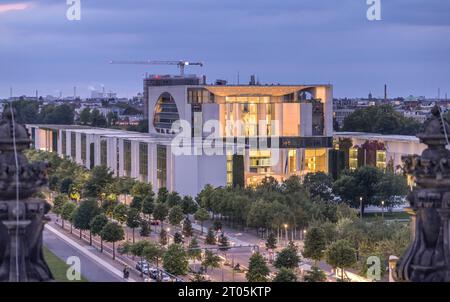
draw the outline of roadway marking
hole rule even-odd
[[[84,247],[78,243],[67,236],[59,232],[59,231],[47,224],[45,226],[46,229],[56,235],[69,244],[100,265],[104,267],[109,271],[120,278],[123,279],[123,275],[122,271],[121,271],[88,250],[86,247]],[[125,281],[129,282],[136,282],[136,280],[130,278]]]

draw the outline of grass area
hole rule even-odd
[[[384,215],[384,219],[388,220],[401,219],[409,219],[410,217],[406,212],[402,211],[403,212],[385,212]],[[365,213],[364,216],[365,219],[381,219],[382,217],[382,213]]]
[[[49,267],[52,272],[56,282],[87,282],[87,281],[82,275],[80,281],[75,280],[73,281],[68,280],[66,276],[67,271],[69,267],[69,265],[68,265],[54,254],[46,247],[43,248],[44,256],[45,260],[46,260]]]

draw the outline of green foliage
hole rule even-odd
[[[167,199],[168,193],[167,189],[164,187],[162,187],[158,189],[157,198],[157,202],[160,203],[166,203]]]
[[[338,240],[330,245],[326,252],[326,259],[327,263],[331,265],[334,268],[340,268],[343,270],[346,268],[350,267],[356,263],[356,253],[355,249],[351,246],[349,242],[345,240]],[[342,273],[341,279],[343,279],[343,271]]]
[[[60,215],[61,215],[62,211],[62,209],[65,203],[69,202],[69,198],[64,194],[59,194],[54,198],[52,210],[55,214]]]
[[[318,227],[310,228],[307,233],[305,238],[304,245],[303,256],[307,258],[313,259],[316,263],[322,259],[324,255],[324,252],[326,248],[326,236],[324,230]]]
[[[169,212],[169,209],[166,204],[158,202],[155,207],[153,214],[154,219],[162,221],[165,220]]]
[[[152,187],[151,183],[137,182],[132,186],[131,193],[132,195],[136,197],[137,196],[142,198],[140,199],[146,199],[144,198],[149,197],[153,198],[154,196],[153,188]]]
[[[205,272],[207,272],[208,268],[219,268],[221,263],[221,258],[211,250],[205,250],[204,256],[203,258],[202,265],[205,269]]]
[[[108,168],[104,166],[95,166],[90,172],[89,177],[86,182],[84,186],[84,190],[83,192],[84,196],[89,197],[99,197],[100,199],[102,193],[111,193],[104,190],[107,188],[107,185],[113,182],[113,172]]]
[[[219,237],[218,243],[219,249],[220,251],[225,252],[229,250],[230,249],[230,245],[227,237],[222,233]]]
[[[276,249],[277,239],[274,233],[272,232],[270,232],[265,244],[266,245],[266,249]]]
[[[221,230],[223,226],[222,227],[222,222],[218,220],[214,220],[213,224],[213,228],[216,232],[217,231]]]
[[[200,208],[195,212],[194,217],[195,219],[200,222],[201,226],[202,234],[203,232],[203,225],[204,221],[208,220],[210,217],[210,216],[207,210],[203,208]]]
[[[140,221],[141,221],[140,217],[139,213],[140,214],[138,210],[134,208],[129,208],[126,217],[126,225],[132,229],[137,228],[140,226]]]
[[[344,119],[344,123],[341,131],[362,132],[388,134],[415,135],[418,131],[420,127],[420,123],[410,118],[406,118],[400,113],[395,111],[391,105],[382,105],[378,106],[370,106],[366,108],[356,110]]]
[[[215,245],[216,243],[216,238],[213,230],[212,229],[208,229],[207,236],[205,238],[205,244],[211,245]]]
[[[127,221],[127,217],[128,209],[125,204],[119,203],[114,209],[112,215],[113,213],[113,218],[122,224],[126,222]]]
[[[101,234],[102,239],[107,242],[115,243],[116,242],[124,239],[125,234],[123,229],[120,225],[115,222],[108,222],[102,230],[100,234]]]
[[[140,223],[140,228],[141,226],[140,232],[140,236],[145,237],[150,235],[151,231],[150,223],[149,222],[145,220],[141,220]]]
[[[180,224],[184,217],[184,214],[182,209],[181,206],[177,205],[175,206],[174,206],[170,209],[168,218],[171,225],[177,226]]]
[[[310,271],[308,271],[306,275],[304,277],[304,281],[307,282],[325,282],[327,279],[326,274],[319,268],[315,266],[313,266]]]
[[[73,202],[66,202],[62,207],[61,211],[61,215],[62,219],[67,220],[71,220],[76,209],[76,204]]]
[[[159,243],[164,246],[168,244],[168,236],[167,231],[163,228],[162,227],[159,235]]]
[[[273,282],[297,282],[297,277],[293,270],[288,268],[282,267],[278,272],[273,280]]]
[[[202,255],[202,251],[201,250],[196,236],[194,236],[190,242],[188,248],[188,255],[191,259],[196,260],[201,260]]]
[[[177,192],[172,192],[168,193],[166,200],[167,205],[171,208],[175,207],[176,206],[181,206],[181,202],[182,200],[180,196]]]
[[[300,258],[298,255],[298,251],[294,244],[291,241],[290,244],[279,253],[274,263],[274,266],[278,268],[282,268],[283,267],[293,269],[297,267],[300,260]]]
[[[174,243],[178,244],[182,244],[183,242],[183,238],[181,233],[179,232],[175,232],[174,237],[173,236]]]
[[[311,195],[313,197],[318,197],[326,201],[332,201],[334,196],[332,192],[333,180],[331,176],[322,172],[318,172],[316,173],[307,173],[304,178],[303,183],[305,187]]]
[[[188,196],[184,196],[181,202],[182,210],[183,208],[183,213],[187,215],[189,214],[193,214],[197,211],[198,207],[197,203],[194,201],[192,197]]]
[[[142,213],[147,215],[151,215],[153,212],[155,208],[154,200],[153,196],[147,196],[143,199],[142,206]]]
[[[143,201],[141,197],[139,196],[134,196],[130,204],[130,208],[137,209],[135,210],[139,211],[141,210],[143,205]]]
[[[83,230],[89,230],[91,221],[99,212],[97,201],[94,199],[89,198],[82,201],[79,206],[73,217],[73,224],[76,229]]]
[[[187,237],[191,237],[193,235],[193,231],[192,224],[188,217],[186,217],[183,222],[183,226],[182,231],[184,236]]]
[[[65,177],[61,182],[59,187],[59,191],[63,194],[68,194],[70,193],[70,189],[74,181],[72,177]]]
[[[248,270],[246,274],[246,278],[248,282],[266,282],[270,271],[263,256],[260,253],[256,252],[250,257],[249,262]]]
[[[101,232],[108,222],[108,219],[105,214],[99,214],[92,219],[90,223],[90,230],[93,235],[100,235],[101,233]]]
[[[12,104],[13,107],[16,111],[15,118],[18,123],[25,124],[60,124],[69,125],[73,124],[74,120],[74,109],[70,106],[66,104],[59,105],[55,105],[51,104],[42,106],[41,110],[38,108],[43,104],[39,101],[22,99],[22,100],[13,101]],[[9,110],[9,104],[4,107],[4,110]]]
[[[175,275],[186,275],[188,271],[188,257],[186,252],[182,246],[178,244],[173,244],[168,247],[166,252],[162,257],[164,269],[168,272]]]

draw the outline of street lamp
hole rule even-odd
[[[362,200],[363,202],[363,197],[360,197],[360,218],[362,219],[363,213],[363,209],[362,206],[363,208]]]
[[[382,211],[382,218],[384,221],[384,201],[385,200],[381,201]]]
[[[289,224],[284,224],[285,232],[285,244],[287,247],[288,237],[287,231],[288,225]]]

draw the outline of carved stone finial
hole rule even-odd
[[[30,141],[27,129],[14,121],[10,108],[5,108],[0,125],[0,281],[48,281],[54,279],[43,257],[42,246],[42,233],[46,215],[51,207],[45,200],[31,197],[40,187],[46,184],[47,180],[45,171],[46,163],[37,163],[29,164],[22,151],[29,147]],[[19,200],[16,199],[17,188],[19,193]],[[17,182],[17,175],[20,180]]]
[[[409,212],[411,216],[413,242],[401,259],[397,266],[395,276],[396,280],[420,282],[450,282],[450,165],[450,152],[446,147],[448,140],[445,135],[450,134],[450,126],[441,116],[440,108],[436,105],[431,112],[431,116],[426,120],[417,136],[427,147],[420,156],[416,155],[402,157],[405,172],[413,177],[416,185],[407,198],[410,204]]]

